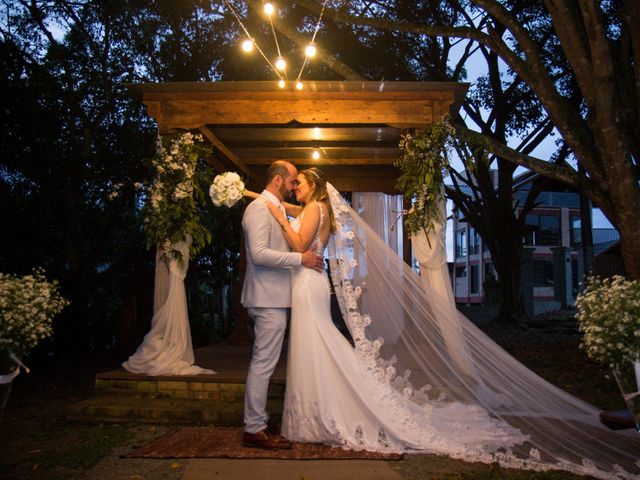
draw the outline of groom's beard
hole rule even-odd
[[[293,190],[289,190],[285,184],[283,183],[280,188],[279,192],[284,201],[291,201],[293,196],[294,191]]]

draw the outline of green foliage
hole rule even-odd
[[[632,362],[640,359],[640,280],[629,281],[619,275],[609,279],[602,279],[598,277],[588,277],[585,290],[576,298],[577,319],[580,323],[580,330],[585,334],[581,346],[591,358],[609,366],[614,369],[626,366]]]
[[[407,197],[413,199],[413,204],[410,210],[405,213],[405,224],[409,234],[416,234],[421,231],[429,232],[433,230],[434,224],[443,222],[442,214],[438,205],[443,196],[442,192],[444,172],[449,164],[448,157],[449,145],[454,131],[446,117],[415,136],[407,134],[402,137],[400,143],[402,154],[396,165],[401,173],[397,182],[397,187]]]
[[[186,241],[191,237],[190,254],[195,257],[211,240],[211,232],[204,226],[197,204],[206,202],[210,175],[208,169],[197,168],[199,159],[211,153],[211,149],[203,144],[202,136],[195,136],[187,132],[175,138],[162,139],[158,147],[157,154],[152,163],[155,173],[155,177],[150,189],[145,211],[145,231],[147,235],[149,248],[161,246],[164,254],[182,262],[182,253],[173,246],[178,243]]]

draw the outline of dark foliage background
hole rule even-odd
[[[154,152],[157,133],[142,104],[127,93],[126,83],[147,82],[273,79],[261,58],[243,58],[236,49],[240,29],[222,2],[118,0],[106,2],[10,2],[0,21],[0,88],[12,94],[1,97],[0,217],[4,234],[0,238],[0,272],[26,273],[36,266],[44,266],[49,277],[60,279],[63,293],[72,303],[55,321],[55,336],[33,356],[45,356],[73,351],[115,349],[124,357],[133,352],[146,332],[152,315],[154,254],[145,247],[142,207],[145,199],[138,186],[150,183],[149,160]],[[203,214],[215,240],[192,263],[186,280],[193,340],[196,346],[225,338],[233,328],[236,313],[241,207],[228,210],[204,206]],[[414,35],[402,36],[326,21],[318,37],[328,51],[337,51],[343,62],[369,79],[442,79],[446,66],[437,42]],[[272,31],[256,11],[242,1],[233,4],[270,55]],[[311,32],[318,15],[293,5],[284,5],[282,16],[297,31]],[[446,15],[429,3],[398,3],[397,18],[415,15]],[[324,64],[316,64],[304,75],[313,79],[337,79],[342,78]],[[281,49],[294,57],[299,49],[292,40],[280,34]]]

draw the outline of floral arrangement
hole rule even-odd
[[[154,180],[148,191],[145,220],[145,229],[150,249],[161,245],[165,254],[181,262],[182,254],[173,245],[191,238],[190,253],[195,256],[211,239],[211,234],[202,224],[198,205],[204,203],[206,188],[209,184],[208,169],[198,167],[198,161],[211,153],[211,149],[204,145],[202,136],[187,133],[174,137],[164,138],[159,142],[156,155],[152,162],[154,173]]]
[[[444,174],[449,164],[448,153],[450,140],[456,132],[446,117],[439,122],[434,124],[417,135],[406,134],[402,136],[399,147],[402,151],[401,157],[395,164],[399,169],[401,174],[397,182],[397,188],[414,201],[411,208],[404,212],[406,228],[410,234],[416,234],[424,230],[426,234],[433,230],[435,224],[444,222],[438,203],[442,196],[442,189]]]
[[[610,366],[614,370],[640,360],[640,280],[629,281],[620,276],[615,276],[610,279],[601,279],[597,277],[588,277],[585,290],[576,298],[576,307],[578,311],[576,317],[580,325],[580,329],[584,334],[581,346],[592,359]]]
[[[228,208],[233,207],[239,200],[243,198],[245,187],[244,183],[239,175],[234,172],[225,172],[215,177],[213,182],[210,187],[209,192],[210,197],[214,205],[218,207],[223,205]]]
[[[48,282],[42,269],[36,269],[33,274],[22,276],[0,273],[0,356],[3,361],[12,354],[19,356],[27,353],[35,347],[40,341],[52,335],[52,318],[62,310],[69,302],[59,294],[57,281]]]

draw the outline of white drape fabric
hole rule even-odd
[[[188,375],[215,374],[215,371],[194,365],[194,356],[188,317],[188,313],[184,280],[188,270],[190,238],[185,241],[171,246],[182,254],[182,263],[165,255],[161,247],[157,247],[154,298],[154,314],[151,324],[151,328],[134,354],[121,365],[129,372],[154,376],[165,375]]]
[[[372,374],[384,379],[410,403],[425,409],[439,409],[444,404],[478,406],[498,421],[507,423],[522,433],[524,440],[512,445],[512,434],[498,450],[489,445],[485,451],[461,450],[446,454],[470,461],[496,462],[505,467],[539,470],[563,470],[599,478],[640,478],[640,438],[636,431],[611,431],[600,423],[597,409],[544,380],[518,362],[456,310],[444,266],[443,228],[437,227],[430,238],[431,246],[415,242],[424,276],[419,276],[406,265],[344,200],[334,188],[329,186],[332,205],[339,229],[329,242],[329,257],[333,286],[346,323],[352,335],[359,358],[368,364]],[[455,429],[460,426],[455,414],[450,416],[450,426]],[[473,427],[469,425],[469,435],[473,435]]]
[[[435,224],[429,232],[424,231],[411,235],[412,251],[420,266],[420,281],[424,289],[432,295],[437,297],[445,313],[457,311],[451,286],[449,273],[447,265],[446,242],[446,221]],[[435,316],[449,357],[466,376],[474,378],[478,385],[482,384],[475,371],[462,333],[462,322],[451,322],[447,314]],[[446,219],[446,202],[443,194],[441,196],[438,205],[442,219]],[[495,403],[500,397],[494,396],[491,403]]]
[[[367,223],[385,242],[399,257],[403,258],[403,242],[401,216],[403,205],[402,195],[388,195],[381,192],[353,192],[352,197],[352,206]]]

